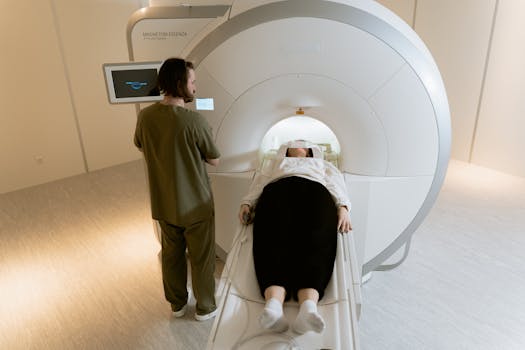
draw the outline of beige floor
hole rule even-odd
[[[151,223],[142,162],[131,163],[7,194],[0,195],[0,349],[204,349],[213,321],[198,323],[192,319],[192,311],[182,319],[171,319],[168,304],[164,301],[157,254],[159,249]],[[364,306],[360,326],[361,345],[364,350],[455,349],[525,349],[525,180],[459,162],[452,162],[444,188],[430,214],[414,237],[409,258],[398,268],[389,272],[375,273],[363,289]]]
[[[434,208],[414,236],[409,256],[403,264],[393,271],[382,273],[374,273],[372,279],[363,287],[364,301],[363,315],[360,322],[362,348],[366,350],[394,349],[405,350],[516,350],[525,349],[525,179],[509,176],[483,168],[457,162],[452,162],[442,191]]]

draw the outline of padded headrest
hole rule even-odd
[[[280,146],[279,150],[278,150],[276,158],[278,159],[285,158],[288,148],[310,148],[313,154],[313,158],[318,158],[323,159],[323,153],[319,146],[311,142],[304,140],[297,140],[293,141],[290,141]]]

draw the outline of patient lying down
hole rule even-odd
[[[283,313],[283,302],[292,298],[297,300],[300,306],[298,315],[292,325],[294,331],[301,334],[310,331],[321,333],[325,327],[325,322],[317,310],[317,302],[323,298],[325,289],[332,275],[336,252],[338,232],[345,233],[352,229],[348,213],[350,206],[343,176],[335,166],[322,159],[321,151],[316,145],[305,141],[294,141],[282,146],[287,148],[286,156],[276,160],[272,169],[264,173],[259,173],[254,180],[248,194],[242,200],[239,217],[243,224],[250,224],[253,214],[253,252],[256,275],[260,290],[266,302],[265,308],[259,317],[261,327],[279,332],[287,331],[289,324]]]

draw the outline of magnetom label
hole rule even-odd
[[[142,34],[143,39],[146,40],[168,40],[173,38],[182,37],[187,37],[189,32],[185,31],[160,31],[150,32],[144,31]]]
[[[163,60],[169,57],[179,56],[193,38],[197,35],[214,19],[206,18],[182,18],[178,19],[146,19],[139,22],[134,26],[131,37],[133,47],[134,59],[138,61]]]

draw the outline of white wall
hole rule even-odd
[[[525,87],[525,32],[522,25],[525,18],[525,2],[521,0],[418,0],[412,1],[380,0],[378,1],[396,13],[406,21],[411,11],[415,11],[413,27],[430,49],[441,71],[450,103],[452,128],[452,145],[451,154],[453,158],[473,163],[519,176],[525,176],[525,138],[521,135],[525,134],[525,106],[523,95]]]
[[[1,113],[0,118],[0,193],[7,192],[140,158],[131,141],[136,117],[133,105],[111,105],[107,102],[102,63],[127,62],[126,29],[129,16],[148,1],[139,0],[18,0],[0,3],[0,71],[3,82],[0,86]],[[521,134],[525,133],[524,108],[521,96],[525,83],[525,38],[520,24],[525,20],[525,3],[521,0],[379,0],[415,28],[433,54],[444,78],[451,106],[453,134],[452,157],[457,158],[525,177],[525,157],[519,152],[525,148],[525,142]],[[493,23],[495,23],[492,43],[490,47]],[[192,0],[182,1],[191,4]]]
[[[0,159],[1,163],[0,180],[0,193],[81,173],[85,171],[75,120],[58,39],[55,30],[52,9],[48,1],[18,0],[16,1],[2,1],[0,7],[0,74],[2,81],[0,85]]]
[[[498,169],[508,173],[525,176],[525,63],[525,31],[523,25],[525,14],[525,0],[505,0],[499,2],[491,51],[479,117],[474,149],[471,162],[484,166]]]
[[[1,115],[0,142],[0,193],[55,180],[139,158],[139,154],[130,142],[135,120],[135,110],[133,106],[111,106],[107,101],[104,79],[102,73],[102,64],[106,62],[128,62],[128,57],[125,37],[127,20],[133,12],[140,8],[139,1],[121,0],[38,0],[18,0],[14,1],[2,1],[0,9],[0,72],[3,82],[0,86]]]
[[[439,0],[418,0],[417,7],[415,29],[430,49],[441,71],[447,91],[452,117],[452,157],[464,161],[469,161],[470,152],[477,115],[482,83],[484,75],[495,4],[496,0]]]
[[[102,69],[102,63],[117,63],[129,61],[126,38],[126,30],[127,22],[132,13],[139,9],[139,2],[135,0],[54,0],[60,37],[63,41],[66,66],[71,82],[71,90],[80,127],[88,168],[91,171],[138,158],[138,153],[131,142],[136,120],[135,105],[110,105],[107,101],[107,96]]]
[[[376,0],[381,4],[389,9],[395,13],[413,28],[414,26],[415,13],[416,1],[418,0]]]

